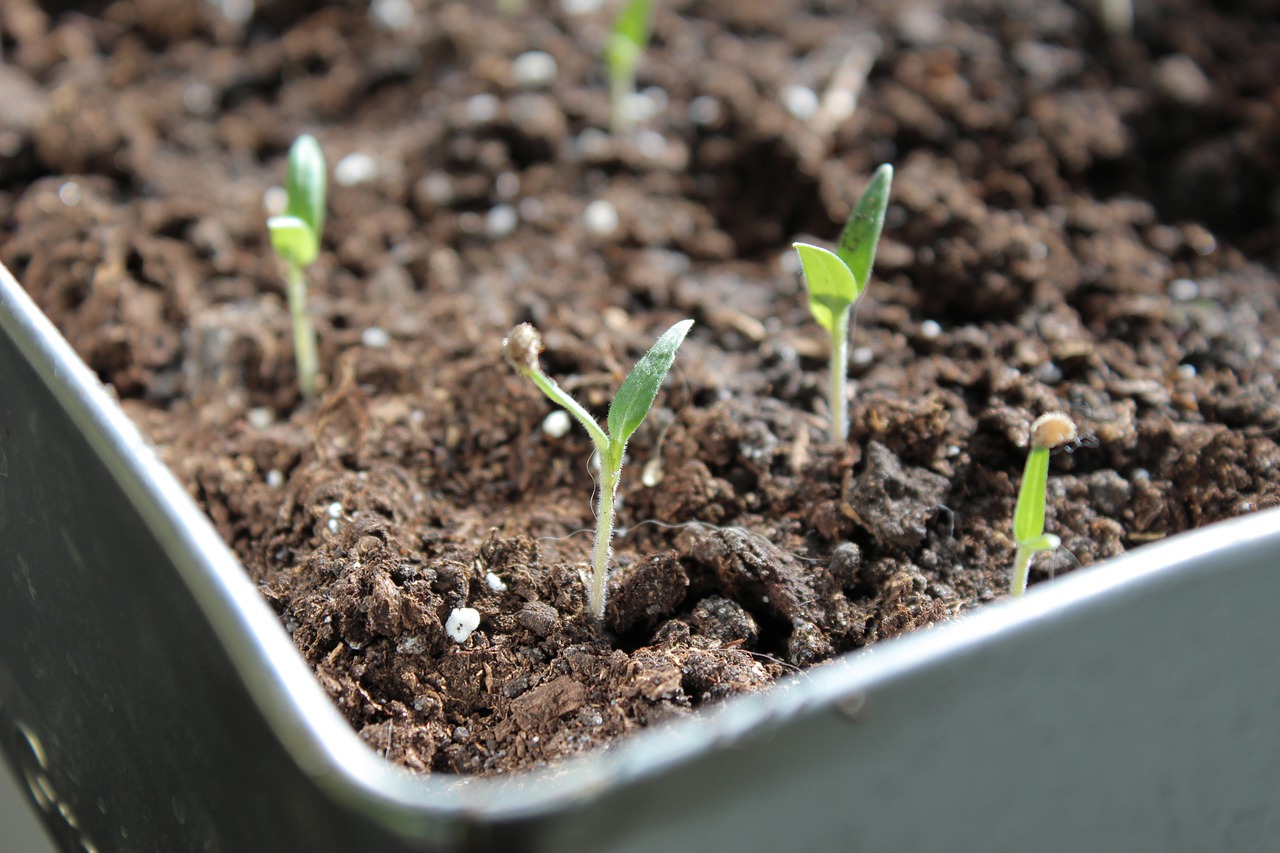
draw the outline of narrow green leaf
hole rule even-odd
[[[288,262],[304,267],[310,264],[317,256],[319,247],[316,236],[306,222],[295,216],[284,215],[270,217],[267,223],[273,248],[279,256]]]
[[[614,21],[610,34],[608,50],[611,54],[616,50],[623,50],[629,54],[632,65],[646,47],[651,36],[652,18],[652,0],[630,0],[623,7]]]
[[[678,350],[694,321],[684,320],[674,325],[664,333],[637,363],[620,387],[609,409],[607,421],[611,442],[619,446],[623,445],[640,425],[652,406],[658,391],[676,356]]]
[[[837,254],[852,273],[857,283],[854,299],[867,287],[877,247],[883,228],[893,174],[892,165],[884,164],[876,170],[867,188],[855,206],[841,233],[837,247]]]
[[[1041,537],[1044,531],[1045,515],[1045,503],[1049,457],[1049,450],[1045,448],[1032,448],[1029,453],[1015,509],[1014,526],[1014,534],[1015,542],[1024,547]]]
[[[325,215],[327,176],[325,159],[318,143],[312,135],[304,134],[296,139],[290,149],[285,187],[288,197],[286,214],[299,219],[310,227],[318,244],[323,231]]]
[[[841,318],[849,309],[858,296],[858,286],[848,266],[834,253],[826,249],[809,244],[797,242],[792,245],[799,254],[807,283],[810,310],[817,322],[829,332],[834,333]]]

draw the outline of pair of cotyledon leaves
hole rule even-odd
[[[289,153],[286,181],[287,205],[285,214],[270,217],[267,222],[274,251],[289,263],[304,268],[317,258],[324,223],[326,194],[326,164],[320,147],[314,136],[303,134],[293,144]]]
[[[793,245],[801,259],[808,288],[810,309],[816,321],[825,329],[834,334],[840,329],[842,319],[867,286],[878,242],[883,228],[893,171],[892,166],[886,163],[878,168],[842,230],[835,252],[810,244],[798,242]]]

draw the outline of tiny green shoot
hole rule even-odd
[[[1071,418],[1063,412],[1052,412],[1043,415],[1034,421],[1030,430],[1030,448],[1015,508],[1014,533],[1016,553],[1010,588],[1012,597],[1020,597],[1025,592],[1031,560],[1036,553],[1055,550],[1061,544],[1058,536],[1044,533],[1048,463],[1051,449],[1077,441],[1077,430]]]
[[[631,126],[631,103],[635,88],[636,67],[651,37],[653,9],[651,0],[628,0],[615,19],[609,35],[604,57],[609,82],[611,103],[611,127],[615,135],[624,135]]]
[[[848,432],[846,383],[850,313],[853,305],[867,287],[879,239],[883,229],[893,171],[891,164],[884,164],[876,170],[867,188],[855,206],[842,231],[835,252],[810,244],[799,242],[792,244],[800,257],[808,288],[810,310],[817,323],[829,332],[832,340],[829,399],[831,418],[831,438],[833,442],[844,442]]]
[[[532,325],[523,323],[513,328],[503,342],[504,356],[518,373],[531,379],[546,396],[562,407],[582,425],[590,436],[598,454],[602,479],[600,489],[593,554],[593,574],[587,592],[588,611],[598,621],[603,620],[615,501],[627,441],[646,417],[685,337],[694,321],[684,319],[667,330],[638,362],[620,386],[609,408],[605,430],[588,411],[540,369],[538,357],[543,348],[541,337]]]
[[[316,334],[307,312],[304,269],[315,260],[319,252],[325,216],[326,186],[326,163],[318,142],[310,135],[304,134],[296,139],[289,152],[286,182],[287,204],[285,214],[270,217],[267,223],[273,248],[286,265],[288,303],[292,320],[295,356],[299,384],[304,398],[312,398],[316,392],[318,377]]]

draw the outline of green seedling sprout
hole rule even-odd
[[[1030,449],[1015,509],[1014,534],[1017,549],[1010,590],[1013,597],[1020,597],[1025,592],[1031,560],[1036,553],[1055,550],[1061,544],[1058,536],[1044,533],[1047,477],[1050,452],[1054,448],[1077,441],[1077,430],[1071,418],[1063,412],[1052,412],[1043,415],[1033,422],[1030,432]]]
[[[876,170],[867,188],[855,206],[841,233],[835,252],[810,244],[799,242],[792,244],[800,257],[808,288],[810,310],[815,319],[831,336],[830,390],[831,438],[833,442],[844,442],[848,431],[846,383],[850,313],[853,305],[867,286],[878,242],[883,228],[893,171],[891,164],[884,164]]]
[[[654,402],[659,388],[670,368],[682,342],[694,321],[685,319],[669,328],[638,362],[623,382],[610,406],[607,417],[607,433],[587,410],[540,369],[538,357],[543,348],[541,337],[532,325],[524,323],[513,328],[503,342],[504,356],[518,373],[531,379],[546,396],[562,407],[584,427],[594,443],[599,459],[602,478],[597,515],[597,527],[593,550],[593,574],[587,590],[587,603],[590,614],[598,621],[603,620],[615,501],[627,441],[643,421]]]
[[[312,398],[316,393],[318,370],[316,334],[307,312],[304,270],[318,256],[325,215],[326,187],[326,164],[318,142],[311,135],[301,135],[292,145],[289,153],[286,183],[287,205],[285,214],[270,217],[267,223],[273,248],[284,261],[287,269],[287,295],[292,321],[295,355],[299,384],[304,398]]]
[[[628,0],[614,21],[610,32],[604,56],[610,86],[612,131],[617,135],[623,135],[629,128],[631,123],[630,104],[635,88],[636,67],[650,39],[652,24],[652,0]]]

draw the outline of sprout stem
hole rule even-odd
[[[1015,563],[1012,576],[1010,592],[1012,597],[1017,598],[1024,594],[1027,584],[1031,560],[1036,551],[1022,544],[1018,544],[1015,557]]]
[[[302,395],[306,400],[315,396],[317,386],[318,364],[316,335],[314,327],[310,322],[307,312],[305,278],[301,266],[293,262],[287,262],[287,297],[292,320],[296,366]]]
[[[832,349],[830,371],[831,438],[835,444],[845,441],[848,431],[848,400],[846,388],[848,345],[849,312],[845,311],[837,319],[832,334]]]
[[[613,453],[601,454],[602,477],[597,516],[597,527],[593,551],[593,575],[588,587],[587,602],[589,612],[595,620],[600,621],[604,619],[606,584],[611,553],[611,543],[615,498],[620,479],[621,459],[615,461],[609,458]]]

